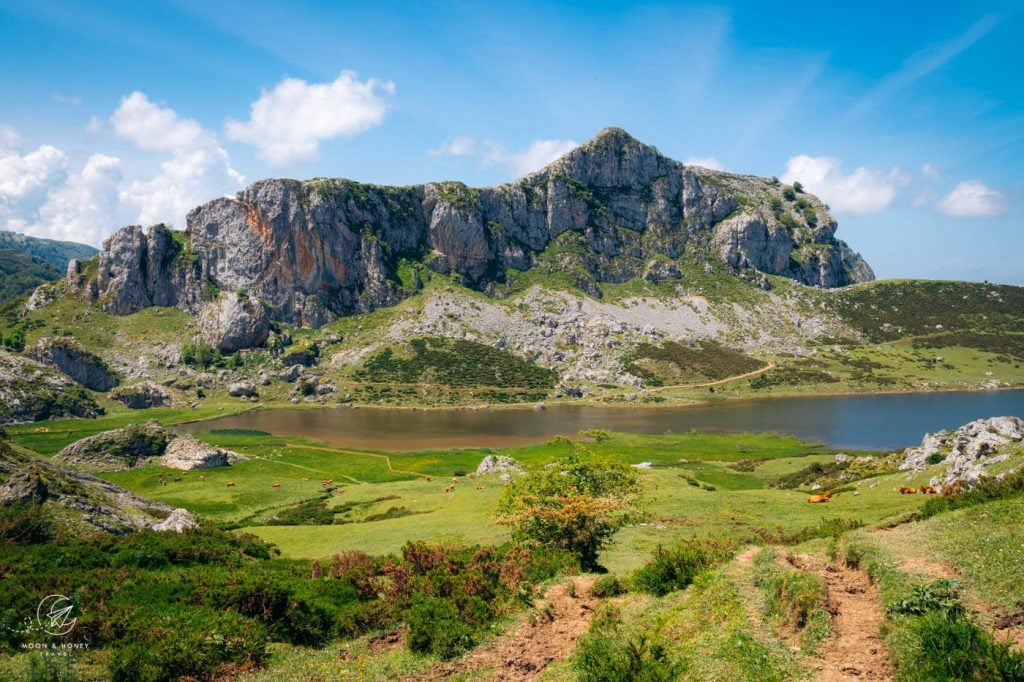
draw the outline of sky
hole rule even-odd
[[[1018,2],[789,2],[671,3],[293,2],[182,0],[86,2],[0,0],[0,229],[96,244],[124,224],[165,222],[183,229],[188,209],[265,177],[343,177],[366,182],[401,185],[451,179],[479,186],[508,181],[545,165],[605,127],[618,126],[677,160],[743,173],[797,180],[828,203],[840,225],[837,235],[863,254],[879,277],[926,277],[1024,284],[1024,5]]]

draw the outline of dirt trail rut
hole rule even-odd
[[[812,555],[801,555],[793,558],[793,564],[798,568],[818,573],[827,583],[830,608],[833,615],[831,624],[832,634],[822,646],[815,667],[816,679],[822,682],[835,682],[853,680],[893,680],[893,670],[885,645],[880,639],[879,630],[886,618],[877,591],[863,571],[852,569],[840,564],[827,564]]]
[[[571,580],[553,587],[540,599],[535,602],[536,618],[527,620],[456,662],[435,668],[422,680],[444,679],[457,674],[473,671],[491,671],[490,680],[505,682],[524,682],[538,679],[550,664],[568,657],[573,652],[576,642],[588,629],[596,600],[590,593],[595,578],[586,577]],[[570,584],[574,584],[575,596],[571,593]],[[551,604],[550,609],[543,609],[544,604]]]

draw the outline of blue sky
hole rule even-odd
[[[0,228],[95,243],[125,223],[167,221],[182,227],[187,208],[263,177],[343,176],[368,182],[406,184],[453,178],[477,185],[503,182],[538,167],[607,126],[620,126],[674,158],[738,172],[798,179],[830,203],[840,225],[838,235],[864,254],[880,277],[933,277],[1024,283],[1024,56],[1024,14],[1015,2],[555,3],[283,3],[185,0],[93,3],[0,1]]]

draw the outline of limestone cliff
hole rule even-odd
[[[107,240],[99,257],[98,275],[86,287],[74,262],[68,282],[115,313],[127,314],[151,305],[178,306],[197,313],[214,300],[224,308],[223,292],[241,292],[268,305],[272,318],[289,324],[316,327],[335,317],[391,305],[421,286],[412,263],[459,276],[467,285],[482,289],[503,281],[508,270],[526,271],[554,252],[560,266],[575,273],[581,288],[588,291],[600,282],[620,282],[657,272],[651,261],[678,258],[685,253],[720,260],[737,269],[783,275],[813,286],[836,287],[874,278],[867,264],[834,235],[836,223],[819,200],[772,180],[713,171],[676,162],[618,129],[609,129],[540,171],[512,183],[477,190],[453,181],[406,187],[383,187],[336,179],[258,181],[232,198],[219,198],[191,211],[184,236],[159,225],[145,231],[137,226],[126,227]],[[206,331],[207,335],[231,339],[231,347],[263,335],[263,325],[248,311],[243,330]]]

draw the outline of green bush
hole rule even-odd
[[[954,619],[959,618],[965,615],[965,610],[960,601],[959,585],[956,581],[946,580],[938,580],[926,585],[918,585],[913,587],[909,595],[887,607],[888,616],[903,615],[923,615],[934,612],[943,613],[947,618]]]
[[[1013,651],[1008,644],[996,641],[992,635],[964,617],[950,618],[942,612],[931,612],[912,620],[909,629],[916,645],[908,648],[906,657],[900,660],[899,678],[908,682],[931,682],[937,680],[1024,680],[1024,653]]]
[[[591,588],[591,595],[597,598],[605,598],[619,596],[623,594],[627,591],[627,587],[621,579],[613,575],[605,575],[598,579]]]
[[[53,528],[48,515],[43,512],[41,505],[27,504],[0,505],[0,546],[7,544],[39,544],[49,542],[53,537]]]
[[[408,646],[413,651],[421,653],[430,653],[444,659],[451,659],[470,649],[474,645],[473,630],[463,619],[456,607],[448,600],[416,592],[406,616],[408,627]]]
[[[643,566],[635,571],[631,579],[632,587],[636,590],[659,596],[687,587],[699,573],[723,562],[732,556],[733,548],[731,541],[707,538],[680,541],[675,547],[666,550],[659,546],[654,557]]]
[[[180,607],[174,616],[164,616],[153,619],[140,619],[135,625],[129,644],[116,650],[110,660],[109,669],[113,682],[169,682],[185,676],[209,679],[230,670],[230,666],[261,665],[264,660],[267,637],[265,628],[260,624],[231,611],[219,611],[198,607]]]
[[[588,631],[579,641],[572,662],[572,666],[580,682],[668,682],[678,679],[683,667],[668,658],[665,647],[646,636],[630,637],[624,632],[617,612],[609,610],[597,616]]]
[[[959,492],[954,492],[940,496],[931,497],[922,505],[921,510],[922,515],[927,518],[940,513],[973,506],[1000,499],[1024,495],[1024,470],[1002,478],[988,477],[980,479],[972,489]]]

